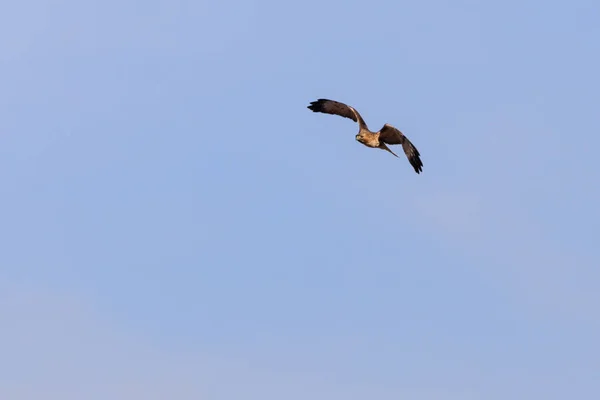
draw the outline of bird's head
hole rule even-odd
[[[356,134],[355,139],[360,142],[362,143],[363,142],[363,138],[361,134],[359,133],[360,134]]]

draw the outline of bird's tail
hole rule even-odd
[[[388,148],[386,144],[382,142],[380,142],[380,146],[379,146],[380,148],[385,150],[389,152],[395,156],[398,157],[390,148]]]

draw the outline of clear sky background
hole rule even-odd
[[[600,162],[598,158],[600,123],[600,5],[596,0],[418,1],[131,1],[5,1],[0,7],[0,244],[0,398],[13,400],[200,399],[214,400],[349,399],[600,399]],[[421,151],[424,171],[417,176],[406,160],[356,143],[357,124],[340,117],[310,112],[305,106],[323,96],[356,106],[374,131],[387,122],[401,129]]]

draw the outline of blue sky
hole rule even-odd
[[[1,244],[0,267],[0,397],[14,399],[316,399],[530,399],[594,398],[600,396],[600,281],[598,245],[600,90],[600,5],[594,1],[422,1],[418,2],[266,1],[28,1],[0,5],[0,103]],[[373,130],[387,122],[401,129],[420,150],[424,164],[422,175],[415,174],[405,158],[364,147],[353,140],[358,127],[348,119],[310,112],[305,106],[323,96],[356,106]]]

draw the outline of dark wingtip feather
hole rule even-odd
[[[330,100],[320,98],[315,101],[312,101],[309,106],[306,107],[314,112],[322,112],[323,107],[323,103]]]
[[[317,112],[319,106],[317,102],[311,102],[309,106],[306,107],[314,112]]]
[[[422,168],[423,164],[419,156],[417,155],[413,155],[409,160],[414,169],[417,174],[421,174],[419,173],[422,172]]]

